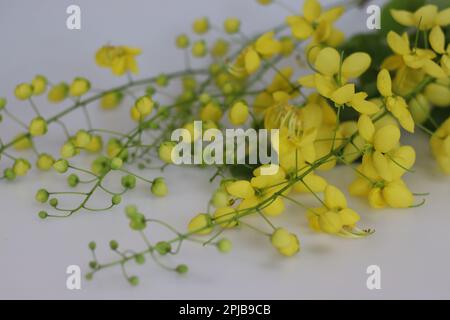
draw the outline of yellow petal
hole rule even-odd
[[[315,86],[315,74],[311,74],[309,75],[303,76],[301,77],[297,80],[300,85],[307,88],[314,88]]]
[[[442,30],[439,26],[435,26],[431,31],[429,35],[429,41],[434,51],[441,54],[445,52],[444,48],[445,44],[445,36]]]
[[[386,205],[386,203],[384,199],[380,188],[373,188],[369,193],[368,198],[370,206],[374,208],[384,208]]]
[[[375,168],[380,176],[382,178],[387,181],[392,181],[392,173],[391,173],[389,164],[388,160],[385,155],[378,151],[374,151],[372,158],[373,164]]]
[[[425,60],[424,62],[423,69],[427,74],[435,78],[446,78],[447,76],[440,66],[433,61],[431,60]]]
[[[310,24],[307,20],[301,17],[293,16],[287,18],[287,22],[291,29],[292,35],[299,40],[303,40],[306,39],[311,36],[314,31],[314,30]]]
[[[321,230],[325,232],[333,234],[339,232],[342,228],[343,224],[341,219],[340,218],[339,214],[333,211],[328,211],[319,216],[319,225]]]
[[[447,8],[439,12],[436,18],[436,23],[440,26],[446,26],[450,24],[450,8]]]
[[[416,22],[416,26],[421,30],[427,30],[434,26],[438,13],[438,9],[436,5],[426,5],[421,7],[414,13],[414,18]]]
[[[388,152],[398,145],[400,138],[400,131],[397,126],[393,125],[387,125],[382,127],[375,132],[374,139],[374,146],[377,151],[384,153]]]
[[[336,187],[332,185],[327,185],[325,189],[324,200],[324,201],[326,205],[329,209],[338,209],[336,208],[342,209],[347,207],[347,202],[345,197],[343,193]]]
[[[415,161],[416,155],[414,148],[410,146],[401,146],[391,155],[392,159],[390,162],[390,166],[392,174],[394,180],[399,179],[406,171],[412,167]]]
[[[392,81],[389,72],[385,69],[383,69],[378,73],[377,78],[377,88],[379,92],[382,96],[387,97],[392,96]]]
[[[260,65],[260,58],[257,52],[253,49],[249,49],[247,53],[245,55],[245,67],[246,71],[250,74],[254,73],[259,67]]]
[[[395,55],[388,56],[382,63],[381,68],[391,71],[401,68],[404,64],[403,58],[401,55],[393,54]]]
[[[315,20],[320,16],[321,11],[321,7],[320,3],[316,0],[306,0],[303,7],[303,12],[304,16],[309,22],[313,22]]]
[[[367,196],[369,193],[371,189],[371,184],[366,178],[358,177],[350,184],[349,189],[349,193],[354,196]]]
[[[340,66],[340,56],[339,52],[335,49],[330,47],[328,47],[321,50],[318,55],[315,62],[315,69],[323,75],[332,76],[338,73]]]
[[[319,21],[327,21],[328,23],[332,23],[334,22],[344,13],[345,9],[343,6],[338,6],[328,10],[321,14],[320,18],[319,16]]]
[[[415,25],[415,21],[413,13],[403,10],[399,10],[391,9],[390,11],[391,15],[395,21],[404,26],[411,26]]]
[[[249,181],[244,180],[241,180],[230,183],[226,188],[228,193],[233,196],[240,198],[249,198],[254,196],[255,192]]]
[[[368,101],[364,99],[359,99],[354,97],[351,101],[350,104],[355,110],[362,114],[364,114],[371,115],[376,113],[379,111],[379,107],[374,102]]]
[[[410,206],[413,204],[414,198],[411,192],[401,180],[397,181],[390,182],[386,187],[384,187],[382,192],[384,198],[389,206],[395,208],[405,208]]]
[[[331,99],[339,105],[342,105],[351,101],[355,93],[355,85],[353,84],[346,84],[333,92],[331,95]]]
[[[369,67],[371,63],[371,57],[367,53],[361,52],[356,52],[344,59],[342,66],[342,76],[345,78],[357,78],[366,71]]]
[[[396,54],[403,55],[410,53],[409,41],[408,41],[403,37],[402,37],[393,31],[389,31],[388,35],[387,36],[387,41],[389,46]]]
[[[336,90],[336,86],[334,82],[331,78],[324,76],[320,74],[316,73],[314,77],[316,87],[318,92],[323,96],[327,98],[331,97],[331,94]]]
[[[339,216],[344,226],[345,225],[353,225],[360,220],[360,216],[354,210],[349,208],[346,208],[340,211],[339,212]]]
[[[375,131],[375,128],[372,121],[369,116],[365,115],[361,115],[358,120],[357,127],[358,125],[358,131],[362,138],[368,142],[372,142]]]

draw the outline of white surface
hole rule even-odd
[[[140,276],[141,284],[136,288],[128,286],[118,267],[99,273],[92,282],[82,282],[82,290],[68,291],[65,286],[67,265],[79,264],[85,272],[90,257],[86,244],[91,240],[97,240],[99,257],[104,261],[114,258],[107,247],[109,239],[117,239],[122,247],[143,248],[140,238],[128,229],[122,206],[105,214],[80,213],[69,219],[40,221],[35,214],[43,207],[33,202],[34,192],[43,185],[53,190],[64,185],[63,179],[52,174],[34,174],[26,180],[0,185],[0,298],[62,298],[66,299],[97,298],[219,298],[227,299],[254,298],[450,298],[450,245],[449,178],[435,171],[436,166],[430,156],[426,137],[418,135],[409,140],[417,148],[418,158],[415,174],[409,174],[406,179],[415,192],[430,192],[425,205],[417,209],[373,211],[362,199],[351,199],[351,204],[362,216],[362,226],[376,229],[374,236],[361,240],[349,240],[313,233],[307,229],[304,211],[292,205],[282,217],[273,220],[279,226],[287,226],[301,237],[302,253],[293,258],[283,259],[273,250],[267,240],[250,230],[233,231],[228,234],[234,243],[234,250],[228,255],[221,255],[213,249],[187,244],[180,255],[169,261],[173,264],[187,263],[191,272],[183,277],[164,271],[150,262],[140,267],[130,267],[129,272]],[[249,33],[278,24],[285,12],[279,8],[261,8],[249,0],[218,0],[86,1],[14,1],[0,1],[0,37],[2,41],[0,52],[0,91],[13,101],[11,93],[17,83],[31,79],[37,73],[43,73],[55,82],[82,75],[91,79],[95,87],[105,88],[121,82],[94,65],[93,54],[98,47],[106,42],[133,45],[143,48],[144,53],[139,59],[142,76],[180,69],[183,65],[182,55],[173,48],[173,39],[176,34],[187,29],[194,17],[208,15],[218,26],[224,18],[232,15],[243,19],[243,29]],[[172,169],[166,172],[171,192],[166,199],[155,199],[141,187],[125,198],[125,202],[137,203],[146,214],[164,219],[182,229],[193,214],[204,210],[212,188],[208,182],[211,171]],[[65,28],[65,8],[74,2],[82,7],[82,31],[70,31]],[[366,288],[366,268],[372,264],[380,265],[382,272],[382,289],[371,291]],[[326,174],[331,182],[344,188],[354,178],[350,168],[340,168]],[[343,19],[341,26],[355,30],[364,28],[364,14],[354,11]],[[117,115],[95,118],[105,126],[117,123],[131,128],[132,122],[122,123]],[[2,137],[11,135],[16,129],[2,123],[0,127]],[[10,104],[22,114],[28,113],[28,106],[15,102]],[[164,233],[152,228],[149,233],[156,239],[163,237]],[[58,130],[49,139],[62,142]],[[52,115],[58,107],[48,108],[44,111]],[[79,114],[70,119],[81,121]],[[297,7],[296,1],[286,1]]]

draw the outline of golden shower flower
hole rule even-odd
[[[137,48],[130,47],[124,46],[116,46],[106,45],[99,49],[95,55],[95,59],[98,66],[106,68],[110,68],[113,74],[117,76],[120,76],[128,72],[134,73],[138,73],[138,68],[137,63],[135,57],[141,54],[141,49]]]
[[[450,174],[450,118],[448,118],[434,133],[430,139],[430,144],[433,155],[438,163],[441,170],[447,174]]]
[[[399,10],[391,9],[390,12],[395,21],[404,26],[411,27],[415,27],[421,30],[428,30],[436,26],[445,26],[450,24],[450,8],[447,8],[441,11],[438,11],[438,6],[430,4],[429,5],[425,5],[419,8],[415,12],[411,12],[404,10]]]

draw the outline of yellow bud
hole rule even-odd
[[[31,83],[33,88],[33,95],[40,95],[45,92],[45,91],[47,87],[47,80],[44,76],[40,75],[37,75],[32,81]]]
[[[375,132],[374,139],[374,146],[377,151],[384,153],[388,152],[398,145],[400,138],[400,131],[398,127],[394,125],[387,125],[382,127]]]
[[[193,23],[192,28],[195,33],[200,35],[205,33],[209,30],[209,26],[210,27],[208,18],[204,17],[196,19]]]
[[[269,201],[270,204],[263,208],[263,213],[264,213],[270,216],[277,216],[284,212],[285,208],[284,200],[279,197],[276,197],[275,200],[271,201]]]
[[[229,194],[235,197],[242,198],[246,199],[254,196],[255,192],[249,181],[245,180],[240,180],[231,183],[227,185],[226,189]]]
[[[225,31],[229,34],[233,34],[239,32],[240,26],[240,20],[237,18],[229,17],[231,18],[227,18],[224,22],[224,27]]]
[[[168,188],[165,182],[164,178],[155,178],[153,182],[151,187],[151,191],[155,196],[162,197],[166,196],[168,192]]]
[[[429,102],[425,97],[425,96],[421,94],[418,94],[410,100],[408,104],[409,110],[414,120],[414,122],[421,124],[425,122],[428,118],[430,114],[431,108],[431,106]]]
[[[212,48],[211,49],[211,53],[213,57],[219,58],[225,56],[228,52],[229,48],[229,44],[226,40],[218,38],[214,43]]]
[[[203,235],[208,234],[212,231],[211,223],[211,218],[209,215],[205,214],[199,214],[192,219],[191,220],[188,225],[188,230],[190,233],[194,233],[199,235]]]
[[[235,209],[231,207],[223,207],[221,208],[217,208],[214,214],[214,218],[216,223],[220,224],[223,228],[230,228],[235,227],[238,223],[238,221],[232,219],[235,217]]]
[[[22,84],[17,85],[15,89],[14,93],[17,99],[22,100],[26,100],[30,98],[31,97],[33,93],[33,86],[27,83],[20,83]]]
[[[81,148],[85,148],[91,141],[91,135],[87,132],[84,130],[80,130],[76,133],[75,138],[75,146]]]
[[[117,107],[121,102],[123,98],[123,93],[119,91],[110,91],[112,92],[108,92],[103,95],[100,101],[100,106],[104,109],[113,109]]]
[[[62,147],[60,153],[62,158],[70,158],[76,155],[76,148],[72,142],[66,142]]]
[[[189,37],[185,34],[181,34],[176,37],[176,46],[181,49],[184,49],[188,47],[190,43]]]
[[[47,124],[45,120],[41,117],[37,117],[32,120],[29,126],[29,131],[32,137],[33,136],[41,136],[46,134],[47,132]]]
[[[371,207],[376,208],[383,208],[386,206],[386,202],[383,197],[382,192],[380,188],[372,188],[369,193],[368,196],[369,203]]]
[[[283,247],[278,249],[278,250],[282,255],[287,256],[289,257],[294,255],[298,252],[300,251],[300,244],[298,238],[294,234],[290,234],[290,241],[289,245]]]
[[[18,150],[19,151],[28,149],[32,147],[32,142],[30,138],[27,135],[23,134],[19,134],[13,139],[16,141],[13,145],[14,149]]]
[[[16,159],[13,166],[13,172],[18,176],[25,176],[28,172],[31,167],[30,163],[25,159],[23,159],[19,158],[21,159]]]
[[[209,102],[209,103],[202,107],[200,111],[200,118],[202,121],[206,121],[210,120],[216,122],[220,121],[222,117],[223,113],[221,107],[215,102]]]
[[[234,125],[239,125],[243,124],[247,121],[249,114],[249,112],[247,104],[241,101],[234,103],[230,110],[229,114],[229,118],[230,122]]]
[[[377,88],[379,92],[382,96],[387,97],[392,96],[392,81],[388,70],[384,69],[383,69],[378,73],[377,78]]]
[[[89,81],[86,78],[76,77],[71,84],[69,89],[70,95],[75,97],[79,97],[88,92],[91,86]]]
[[[102,148],[103,144],[102,137],[98,135],[95,135],[91,136],[90,142],[85,146],[83,147],[88,151],[94,153],[99,152]]]
[[[349,208],[345,208],[345,209],[339,211],[339,216],[343,224],[344,225],[349,226],[353,225],[360,220],[360,216],[353,210]]]
[[[272,3],[274,1],[272,0],[257,0],[258,3],[262,5],[268,5]]]
[[[152,112],[154,105],[154,103],[151,97],[149,96],[143,96],[138,99],[137,99],[135,103],[135,107],[142,117],[144,117],[148,116]]]
[[[48,93],[47,97],[50,102],[54,103],[58,103],[64,100],[67,96],[69,91],[69,87],[66,83],[62,82],[52,87]]]
[[[195,42],[194,42],[191,51],[192,49],[192,55],[195,57],[203,57],[206,55],[207,51],[206,42],[203,40],[199,40]]]
[[[43,171],[47,171],[51,169],[55,161],[53,157],[51,155],[43,153],[39,155],[36,164],[37,168]]]
[[[326,205],[329,209],[342,209],[347,207],[347,202],[345,197],[343,193],[336,187],[332,185],[327,185],[325,189],[324,196],[324,201]]]
[[[271,237],[271,242],[274,247],[278,249],[290,245],[291,240],[289,231],[283,228],[277,228],[273,233]]]
[[[172,153],[173,149],[176,145],[176,143],[171,141],[166,141],[161,144],[158,151],[159,157],[162,161],[169,164],[173,163],[172,158]]]
[[[388,184],[383,188],[382,193],[384,198],[386,202],[390,207],[397,208],[405,208],[410,206],[413,204],[414,198],[411,192],[401,180],[397,180],[399,181],[394,181]]]

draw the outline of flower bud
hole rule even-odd
[[[136,286],[139,284],[139,278],[136,276],[132,276],[128,278],[128,282],[131,284],[129,285]]]
[[[135,176],[131,175],[125,175],[127,176],[123,176],[121,180],[121,184],[124,188],[128,189],[132,189],[134,188],[136,184],[136,180]]]
[[[47,132],[47,122],[41,117],[35,117],[31,122],[29,126],[29,131],[32,137],[33,136],[41,136],[46,134]]]
[[[33,88],[33,95],[37,96],[43,94],[45,91],[46,90],[48,81],[47,81],[46,77],[45,77],[41,75],[36,75],[34,79],[33,79],[31,83]]]
[[[6,168],[4,171],[4,176],[8,181],[12,181],[15,180],[16,176],[15,172],[10,168]]]
[[[258,3],[262,5],[268,5],[272,3],[274,1],[272,0],[257,0]]]
[[[155,179],[154,180],[151,187],[151,191],[155,196],[162,197],[166,196],[168,192],[168,189],[166,184],[164,178],[160,177]]]
[[[192,25],[192,28],[195,33],[200,35],[205,33],[209,30],[209,26],[210,27],[208,18],[204,17],[195,19]]]
[[[229,48],[229,42],[223,39],[219,38],[214,43],[211,49],[211,55],[216,58],[224,57],[228,52]]]
[[[36,193],[35,198],[38,202],[43,203],[47,202],[49,195],[48,191],[44,189],[41,189]]]
[[[58,103],[66,99],[67,96],[69,91],[69,87],[66,83],[62,82],[61,82],[50,89],[47,96],[48,100],[53,103]]]
[[[103,95],[100,101],[100,107],[106,110],[117,108],[123,99],[123,93],[120,91],[110,91],[112,92],[108,92]]]
[[[166,87],[169,83],[169,79],[167,75],[165,74],[161,74],[157,77],[156,82],[156,84],[161,87]]]
[[[64,159],[60,159],[54,163],[53,166],[53,167],[57,172],[62,174],[63,173],[67,172],[69,165],[68,161]]]
[[[145,263],[145,256],[142,254],[137,254],[134,256],[135,262],[139,265],[141,265]]]
[[[161,144],[158,151],[159,157],[160,159],[166,163],[170,164],[173,163],[172,158],[172,153],[173,149],[176,145],[176,143],[172,141],[166,141]]]
[[[29,138],[27,134],[20,134],[16,136],[14,140],[16,141],[13,145],[14,148],[19,151],[28,149],[32,147],[32,142],[30,138]]]
[[[14,173],[18,176],[25,176],[28,172],[31,167],[30,163],[25,159],[19,158],[20,159],[16,159],[14,163],[13,168]]]
[[[121,203],[122,199],[120,195],[114,195],[111,200],[113,205],[117,205]]]
[[[217,190],[213,195],[211,202],[215,208],[220,208],[225,207],[229,205],[229,197],[227,193],[223,191],[219,190]]]
[[[283,228],[277,228],[273,233],[271,237],[271,242],[274,247],[278,249],[281,248],[285,247],[289,245],[291,240],[290,236],[290,232]]]
[[[79,177],[75,174],[70,174],[67,179],[68,185],[71,187],[76,187],[78,185],[79,181]]]
[[[6,98],[2,97],[0,97],[0,111],[7,105],[7,101]]]
[[[76,134],[74,143],[76,147],[81,148],[83,148],[89,145],[91,141],[91,136],[87,131],[83,130],[79,130]]]
[[[36,164],[37,168],[43,171],[47,171],[51,169],[54,163],[54,160],[52,156],[48,154],[44,153],[39,155]]]
[[[51,198],[49,202],[50,206],[51,206],[55,208],[58,206],[58,199],[54,198],[52,198],[52,200]]]
[[[176,272],[180,274],[184,274],[188,272],[188,266],[184,264],[181,264],[176,267]]]
[[[96,243],[93,241],[91,241],[90,243],[89,241],[88,248],[93,251],[94,250],[96,249]]]
[[[38,214],[39,218],[44,219],[46,219],[48,217],[48,213],[45,211],[40,211]]]
[[[240,26],[240,20],[236,18],[230,17],[231,18],[227,18],[224,22],[224,28],[227,34],[233,34],[239,32]]]
[[[122,167],[123,163],[123,160],[120,158],[116,157],[111,160],[111,169],[114,170],[118,170]]]
[[[117,250],[119,246],[118,242],[114,240],[111,240],[109,243],[109,248],[110,246],[111,250]]]
[[[229,114],[229,118],[230,122],[234,125],[240,125],[246,122],[248,118],[249,114],[249,112],[247,104],[241,101],[235,103],[230,110]]]
[[[133,219],[131,218],[135,217],[138,212],[138,210],[136,206],[134,205],[127,205],[125,208],[125,212],[128,218]]]
[[[206,55],[207,51],[206,42],[203,40],[199,40],[195,42],[194,42],[191,51],[192,49],[192,55],[195,57],[203,57]]]
[[[188,231],[199,235],[203,235],[208,234],[212,231],[211,222],[211,217],[207,214],[199,214],[192,219],[191,220],[188,225]]]
[[[232,242],[230,240],[226,239],[222,239],[217,243],[217,247],[219,251],[223,253],[227,253],[231,251],[232,249]]]
[[[60,153],[62,158],[69,158],[74,157],[77,151],[75,145],[71,142],[66,142],[62,147]]]
[[[70,86],[69,91],[70,95],[75,97],[79,97],[88,92],[91,86],[90,82],[86,79],[84,78],[78,77],[73,80],[73,81]]]
[[[190,43],[189,37],[185,34],[181,34],[176,37],[176,44],[177,48],[184,49],[188,47]]]
[[[210,102],[208,103],[200,109],[200,118],[202,121],[206,121],[211,120],[215,122],[217,122],[221,120],[223,114],[222,109],[217,102]]]
[[[165,255],[170,252],[172,248],[171,247],[170,243],[169,243],[165,241],[161,241],[157,243],[156,242],[155,249],[160,255]]]
[[[22,83],[18,85],[17,85],[14,92],[15,95],[18,100],[26,100],[28,99],[32,96],[33,92],[33,86],[27,83]]]
[[[135,103],[135,107],[142,117],[145,117],[151,113],[153,109],[154,105],[154,103],[151,97],[149,96],[143,96],[138,99],[137,99]]]

